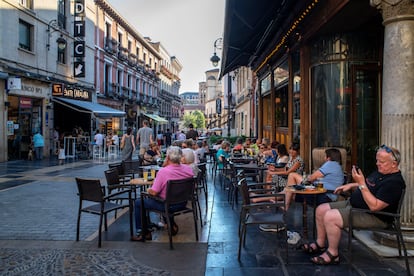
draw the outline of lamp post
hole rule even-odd
[[[50,38],[52,33],[59,30],[60,28],[58,24],[56,19],[52,19],[54,20],[49,21],[47,28],[47,30],[46,30],[48,34],[47,37],[47,42],[46,47],[49,52],[50,48]],[[60,36],[56,41],[58,48],[58,49],[61,53],[64,49],[65,50],[67,42],[66,41],[61,34]],[[55,28],[55,30],[51,31],[51,27]],[[57,27],[58,29],[58,30],[56,29]]]
[[[214,53],[212,57],[210,59],[211,62],[214,67],[217,67],[220,60],[216,53],[216,50],[221,50],[222,48],[222,38],[217,38],[214,42]]]

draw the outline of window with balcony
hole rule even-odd
[[[33,50],[33,25],[30,24],[22,20],[19,20],[19,48],[31,51]]]
[[[112,79],[111,78],[111,65],[109,64],[105,64],[104,71],[104,92],[106,96],[112,96],[113,94],[113,92],[111,84]]]
[[[118,42],[119,46],[122,46],[122,40],[123,36],[122,33],[118,33]]]

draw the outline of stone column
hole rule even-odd
[[[413,216],[414,208],[414,98],[414,2],[410,0],[371,0],[371,5],[381,10],[383,21],[385,27],[384,42],[382,108],[381,142],[387,145],[395,147],[401,151],[402,160],[400,167],[406,182],[407,188],[402,209],[402,217],[401,221],[404,228],[409,231],[414,231],[414,220]],[[406,237],[410,239],[411,235],[406,232]]]

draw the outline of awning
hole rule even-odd
[[[79,112],[88,113],[94,114],[96,117],[103,118],[119,117],[123,117],[127,114],[125,112],[102,105],[101,104],[84,101],[76,100],[65,98],[59,98],[55,97],[54,96],[53,101],[75,110]]]
[[[154,114],[142,113],[147,117],[148,117],[157,122],[160,124],[168,124],[168,121],[164,118]]]
[[[242,66],[254,66],[254,63],[258,57],[265,49],[275,37],[275,35],[281,27],[284,21],[289,15],[289,10],[296,1],[290,0],[262,0],[258,1],[244,0],[227,0],[226,4],[223,43],[222,59],[220,77]]]

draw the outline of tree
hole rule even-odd
[[[201,111],[197,110],[195,111],[194,111],[190,114],[185,114],[183,117],[183,126],[188,128],[190,124],[193,124],[194,128],[197,129],[204,129],[205,127],[205,119],[204,115]]]
[[[193,124],[196,129],[204,129],[205,127],[205,117],[203,113],[201,111],[197,110],[192,113],[192,114],[195,118],[194,122]]]

